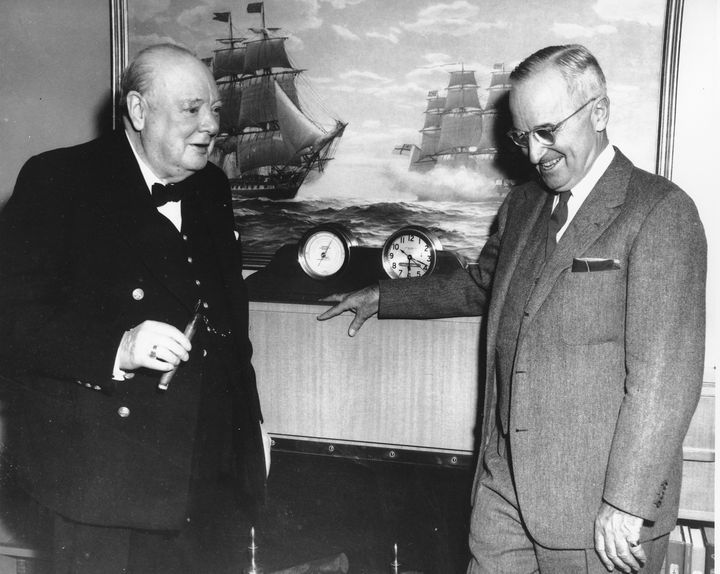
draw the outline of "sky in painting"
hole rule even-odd
[[[278,27],[288,39],[286,46],[295,66],[306,70],[305,77],[328,109],[348,124],[335,158],[323,179],[336,188],[354,182],[366,189],[381,184],[382,174],[390,170],[407,170],[408,157],[391,153],[401,143],[419,143],[427,92],[445,88],[450,70],[475,70],[482,102],[493,66],[501,62],[508,70],[533,51],[551,44],[583,43],[596,55],[607,77],[611,102],[610,139],[639,166],[654,171],[658,123],[664,0],[455,0],[442,2],[422,0],[265,0],[266,26]],[[213,12],[231,11],[235,36],[251,35],[247,28],[260,26],[260,14],[247,14],[247,1],[211,0],[128,0],[130,56],[146,45],[166,40],[190,46],[200,57],[209,57],[217,46],[215,39],[228,36],[228,24],[212,20]]]

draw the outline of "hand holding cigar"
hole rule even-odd
[[[201,304],[201,300],[198,300],[194,310],[193,316],[191,318],[184,331],[184,334],[187,339],[191,341],[197,329],[197,327],[202,318],[200,312]],[[165,391],[168,389],[169,384],[178,368],[174,366],[174,368],[166,372],[162,375],[158,384],[158,390]]]

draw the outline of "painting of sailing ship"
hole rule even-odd
[[[636,2],[557,0],[551,4],[508,0],[493,3],[486,0],[266,0],[257,3],[244,0],[126,0],[128,7],[128,51],[131,56],[147,45],[168,40],[189,47],[212,68],[224,101],[221,125],[213,160],[225,170],[233,188],[233,207],[247,262],[266,262],[278,248],[297,241],[311,226],[331,222],[343,224],[366,246],[379,246],[391,232],[406,224],[422,225],[437,233],[443,246],[472,263],[486,240],[498,209],[512,185],[527,176],[526,162],[505,136],[511,120],[507,110],[508,74],[527,55],[546,45],[583,43],[597,56],[607,76],[611,103],[610,140],[641,167],[653,172],[656,159],[665,0],[640,0]]]
[[[216,50],[213,57],[206,60],[212,69],[223,101],[220,119],[220,131],[211,160],[223,168],[229,179],[233,194],[237,197],[266,197],[272,199],[293,199],[311,171],[322,172],[347,124],[336,118],[329,129],[324,128],[321,122],[308,114],[308,106],[301,105],[298,90],[298,80],[303,72],[292,65],[285,49],[286,36],[278,35],[279,29],[266,27],[263,1],[248,4],[247,13],[260,13],[262,20],[260,28],[250,28],[251,37],[234,38],[231,12],[214,12],[213,20],[229,23],[229,36],[218,41],[222,47]]]

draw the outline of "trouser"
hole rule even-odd
[[[470,546],[472,555],[467,574],[608,574],[604,566],[594,548],[576,549],[552,549],[542,546],[533,540],[522,519],[512,478],[510,459],[506,441],[494,434],[483,458],[483,466],[476,490],[471,521]],[[660,572],[667,547],[668,535],[641,544],[648,559],[640,572],[644,574],[656,574]]]

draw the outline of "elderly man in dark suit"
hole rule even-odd
[[[199,573],[240,571],[249,525],[239,502],[263,496],[266,470],[260,409],[248,335],[248,306],[228,181],[222,171],[208,162],[219,127],[220,98],[210,71],[187,50],[173,45],[156,45],[141,52],[123,76],[124,129],[84,145],[51,151],[30,159],[21,171],[13,195],[0,216],[0,277],[4,339],[14,360],[6,368],[15,384],[13,443],[22,486],[54,517],[54,570],[59,573]],[[158,388],[163,373],[175,372],[165,391]],[[186,327],[195,316],[195,338]]]
[[[487,352],[481,456],[474,486],[470,541],[473,556],[468,573],[500,574],[601,572],[607,570],[659,572],[677,514],[682,470],[682,443],[701,390],[704,343],[704,309],[706,241],[694,204],[684,192],[669,181],[636,168],[608,139],[609,102],[603,73],[594,57],[581,45],[546,47],[524,60],[511,74],[510,105],[514,126],[509,135],[535,167],[540,178],[511,190],[498,213],[497,229],[482,250],[477,267],[448,277],[383,282],[346,298],[318,318],[326,319],[348,309],[357,313],[349,330],[351,335],[379,308],[379,316],[421,318],[485,313],[487,323]]]

